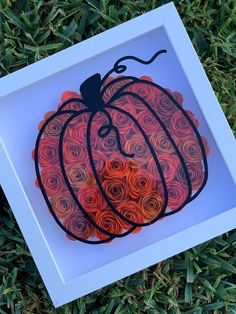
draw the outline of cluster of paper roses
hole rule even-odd
[[[98,136],[101,126],[108,124],[107,115],[100,111],[95,114],[92,120],[89,132],[89,149],[88,145],[88,122],[92,113],[83,111],[86,107],[76,102],[69,103],[63,110],[61,114],[47,113],[39,125],[39,130],[49,117],[56,116],[47,124],[40,142],[38,154],[41,180],[54,212],[65,228],[78,237],[84,239],[106,239],[111,235],[118,236],[132,228],[132,222],[140,225],[154,221],[163,212],[177,210],[185,201],[188,195],[188,188],[186,178],[186,172],[173,144],[160,123],[140,101],[129,95],[125,95],[114,101],[115,106],[122,108],[131,114],[135,121],[125,114],[110,108],[106,109],[110,116],[115,129],[111,130],[105,137]],[[203,158],[199,143],[190,124],[184,116],[164,93],[147,85],[137,84],[129,89],[140,95],[151,105],[162,121],[184,159],[191,180],[192,192],[196,191],[201,187],[204,177]],[[165,200],[164,186],[157,163],[150,150],[150,145],[156,154],[165,182],[168,192],[167,209],[163,211]],[[103,97],[105,102],[109,100],[115,92],[121,86],[118,82],[106,90]],[[62,157],[66,180],[62,172],[59,156],[59,140],[63,129]],[[62,94],[62,103],[71,98],[80,98],[79,94],[67,91]],[[124,152],[128,154],[134,154],[134,157],[126,157],[121,154],[118,148],[116,128],[119,133],[119,141]],[[168,91],[182,106],[183,100],[179,93]],[[187,112],[197,129],[200,124],[188,109]],[[207,155],[209,151],[207,140],[201,136]],[[69,110],[82,111],[79,115],[73,117]],[[139,129],[138,124],[148,137],[148,144]],[[132,232],[140,231],[140,226],[136,226]],[[88,153],[91,149],[92,160]],[[62,129],[66,122],[68,127]],[[73,191],[68,188],[68,183]],[[94,168],[97,175],[94,175]]]

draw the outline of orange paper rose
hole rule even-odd
[[[156,185],[155,181],[152,176],[150,176],[148,172],[146,170],[140,169],[138,171],[132,172],[127,175],[127,182],[129,190],[129,195],[133,198],[137,198],[141,196],[142,195],[147,194],[154,189]]]
[[[136,223],[141,224],[144,222],[144,218],[143,214],[138,205],[136,201],[128,201],[121,203],[117,208],[117,210],[122,216],[126,218],[130,221]],[[128,223],[122,219],[120,219],[120,223],[123,229],[129,230],[130,229],[132,225]],[[137,226],[133,232],[134,233],[135,233],[139,232],[141,228]]]
[[[141,210],[146,221],[150,221],[156,218],[160,213],[163,207],[163,200],[161,196],[162,195],[158,195],[157,191],[151,191],[153,192],[144,195],[140,197],[139,204],[140,210]]]
[[[105,211],[100,211],[96,213],[95,220],[97,225],[108,232],[117,235],[121,234],[122,230],[122,228],[116,215],[110,210],[103,210]],[[107,238],[107,235],[103,233],[97,229],[95,229],[95,235],[101,240],[103,240]]]

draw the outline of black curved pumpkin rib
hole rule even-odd
[[[85,105],[82,99],[78,98],[71,98],[67,100],[60,105],[57,111],[57,112],[61,112],[61,111],[64,107],[70,103],[74,102],[83,103],[81,104]]]
[[[123,77],[119,77],[115,79],[114,79],[106,84],[106,85],[103,86],[101,90],[101,95],[103,96],[106,91],[109,87],[115,83],[116,83],[125,79],[126,80],[127,80],[131,79],[132,81],[128,83],[134,83],[136,79],[135,77],[129,76],[121,76]],[[117,90],[115,94],[118,92]]]
[[[203,189],[206,184],[208,176],[208,167],[206,154],[203,142],[202,141],[201,137],[196,127],[191,119],[187,113],[183,108],[170,93],[169,93],[162,87],[155,83],[146,80],[135,78],[137,77],[128,76],[129,79],[133,78],[133,81],[126,84],[116,91],[116,92],[110,100],[109,103],[113,101],[114,97],[115,97],[121,92],[125,89],[133,84],[138,83],[150,84],[152,86],[160,90],[166,95],[169,97],[169,98],[182,113],[188,121],[192,128],[199,142],[203,159],[205,173],[204,171],[204,179],[201,185],[197,191],[190,197],[189,202],[195,199],[200,193]],[[123,80],[127,78],[125,76],[116,79],[112,81],[107,84],[111,83],[116,84],[114,83],[118,82],[123,79]],[[171,211],[173,212],[166,213],[165,216],[171,215],[178,211]]]
[[[99,179],[93,159],[90,137],[91,137],[91,127],[92,123],[95,113],[92,113],[90,117],[88,122],[87,131],[87,149],[88,151],[89,159],[93,173],[94,176],[97,184],[107,204],[111,209],[114,213],[118,214],[119,217],[123,219],[123,217],[118,211],[117,212],[114,206],[113,206],[105,192]],[[130,223],[127,218],[124,219],[127,223],[131,224],[131,229],[121,234],[120,237],[122,237],[134,231],[137,226],[135,225],[137,224]]]
[[[70,231],[66,228],[64,226],[60,221],[55,213],[51,204],[49,200],[43,184],[41,178],[40,169],[39,171],[38,155],[38,151],[40,143],[41,138],[44,131],[49,122],[50,122],[56,117],[63,114],[76,113],[78,113],[76,111],[72,110],[68,110],[61,112],[57,112],[48,118],[43,125],[39,131],[39,133],[36,140],[35,149],[35,169],[38,182],[41,191],[43,195],[45,201],[54,219],[63,231],[75,239],[88,244],[101,244],[109,241],[113,239],[114,238],[110,238],[103,240],[90,241],[79,237],[75,235]]]
[[[177,212],[185,206],[190,198],[192,193],[192,187],[188,171],[187,167],[183,158],[179,151],[179,150],[176,144],[172,138],[170,134],[164,124],[158,116],[152,109],[149,105],[143,98],[136,94],[132,92],[124,92],[120,94],[121,97],[127,95],[133,96],[134,97],[141,101],[145,106],[154,116],[160,124],[167,136],[172,145],[175,149],[176,153],[180,160],[180,162],[181,162],[185,172],[188,185],[188,194],[184,203],[177,209],[171,211],[171,213],[176,212]],[[163,213],[161,216],[161,217],[165,217],[167,213]]]
[[[118,149],[123,156],[126,157],[133,158],[134,156],[134,154],[129,154],[124,151],[121,144],[120,135],[118,129],[113,125],[111,116],[110,115],[106,110],[102,109],[99,111],[102,112],[106,115],[107,119],[108,117],[109,125],[104,125],[98,129],[98,134],[100,137],[104,137],[108,135],[111,131],[111,130],[115,131],[116,135],[117,145],[118,145]],[[102,133],[102,130],[106,130],[106,132],[104,133]]]
[[[78,200],[75,194],[73,189],[70,184],[68,177],[66,173],[64,165],[63,150],[63,139],[66,129],[71,121],[82,113],[86,112],[90,112],[91,114],[89,120],[93,114],[88,108],[84,110],[79,111],[81,112],[77,112],[67,120],[62,129],[59,142],[59,159],[63,176],[66,183],[67,187],[71,194],[76,204],[80,209],[90,223],[101,232],[113,238],[118,237],[122,237],[133,231],[133,230],[119,235],[111,233],[105,230],[98,225],[96,223],[84,209],[83,207]]]
[[[103,188],[99,178],[97,174],[95,165],[94,165],[92,153],[90,145],[90,141],[89,140],[88,142],[88,151],[90,159],[90,161],[96,181],[99,188],[104,198],[111,209],[122,219],[128,223],[136,227],[141,227],[149,225],[157,221],[162,213],[166,210],[167,205],[168,201],[168,193],[166,184],[162,170],[159,162],[154,150],[153,149],[143,129],[131,114],[124,110],[111,105],[104,108],[106,108],[115,109],[113,110],[119,111],[125,114],[131,119],[132,119],[142,134],[149,148],[160,174],[161,179],[164,191],[164,197],[165,201],[163,203],[163,207],[160,213],[151,221],[144,223],[136,223],[130,220],[126,217],[121,214],[113,205],[110,201]],[[91,128],[91,121],[89,121]],[[88,135],[88,141],[89,137]]]

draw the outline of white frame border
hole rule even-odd
[[[25,87],[99,54],[125,42],[160,27],[164,28],[174,49],[183,70],[195,96],[225,163],[231,174],[233,181],[236,186],[236,165],[235,161],[236,151],[235,139],[194,49],[173,3],[168,4],[113,28],[103,33],[35,63],[0,79],[0,99]],[[119,259],[68,282],[64,282],[53,256],[36,218],[12,163],[0,138],[0,162],[1,168],[0,181],[19,225],[55,307],[57,307],[136,272],[230,230],[236,227],[236,208],[230,209],[205,221],[185,230],[168,237],[158,242]],[[26,215],[22,216],[21,208],[23,208]],[[200,106],[205,103],[211,106]],[[31,77],[30,73],[34,73],[34,77]],[[193,237],[196,233],[199,237]],[[179,245],[172,245],[179,242]]]

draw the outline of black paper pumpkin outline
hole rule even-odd
[[[133,56],[124,56],[116,61],[113,68],[107,72],[102,80],[99,73],[94,74],[82,83],[80,87],[80,91],[83,99],[79,98],[72,98],[66,101],[59,107],[58,111],[46,120],[40,130],[36,140],[35,149],[35,167],[38,183],[44,198],[52,215],[58,224],[67,234],[76,239],[85,243],[94,244],[98,244],[107,242],[115,238],[123,237],[135,230],[135,228],[150,225],[163,217],[171,215],[181,210],[187,204],[198,196],[206,184],[208,176],[208,169],[207,158],[204,145],[201,137],[196,127],[188,114],[176,100],[167,90],[155,83],[132,76],[124,76],[116,78],[106,84],[106,81],[112,73],[120,74],[127,70],[127,66],[120,63],[126,60],[132,60],[146,65],[152,63],[159,55],[168,52],[164,49],[155,53],[150,59],[146,61]],[[106,109],[115,110],[127,115],[135,124],[141,133],[147,145],[154,160],[160,176],[164,193],[164,198],[163,207],[160,213],[152,220],[141,224],[135,223],[120,213],[110,201],[103,188],[94,164],[91,146],[90,137],[91,127],[93,119],[97,112],[102,112],[108,117],[108,124],[100,127],[98,131],[98,137],[105,138],[111,131],[115,131],[117,147],[120,153],[125,157],[134,157],[134,154],[129,154],[124,151],[121,144],[119,131],[117,127],[113,125],[112,119],[109,113]],[[93,220],[80,203],[77,198],[70,183],[65,170],[63,154],[63,140],[66,129],[71,121],[75,118],[84,113],[90,113],[87,128],[87,148],[91,167],[97,184],[107,204],[113,212],[126,222],[131,225],[130,229],[121,234],[113,234],[102,228]],[[38,156],[38,150],[43,133],[48,124],[56,117],[63,114],[72,114],[65,122],[62,128],[59,140],[59,160],[62,174],[68,189],[76,204],[87,221],[104,234],[109,237],[102,240],[89,240],[81,238],[74,234],[64,226],[58,218],[53,209],[48,197],[41,179]],[[149,112],[153,115],[160,125],[174,149],[182,165],[187,183],[188,193],[184,202],[176,209],[169,212],[165,212],[168,204],[168,191],[164,175],[157,155],[150,142],[148,137],[136,119],[127,111],[112,104],[121,97],[127,95],[131,96],[139,100]],[[175,142],[164,123],[158,115],[148,103],[148,102],[139,95],[131,91],[124,90],[136,83],[148,84],[157,89],[163,92],[184,116],[190,125],[197,139],[200,146],[204,168],[204,178],[202,184],[192,196],[192,185],[187,166]],[[106,90],[114,84],[124,80],[130,80],[115,92],[106,104],[103,100],[103,96]],[[63,110],[66,105],[77,102],[87,107],[87,109],[75,110]]]

